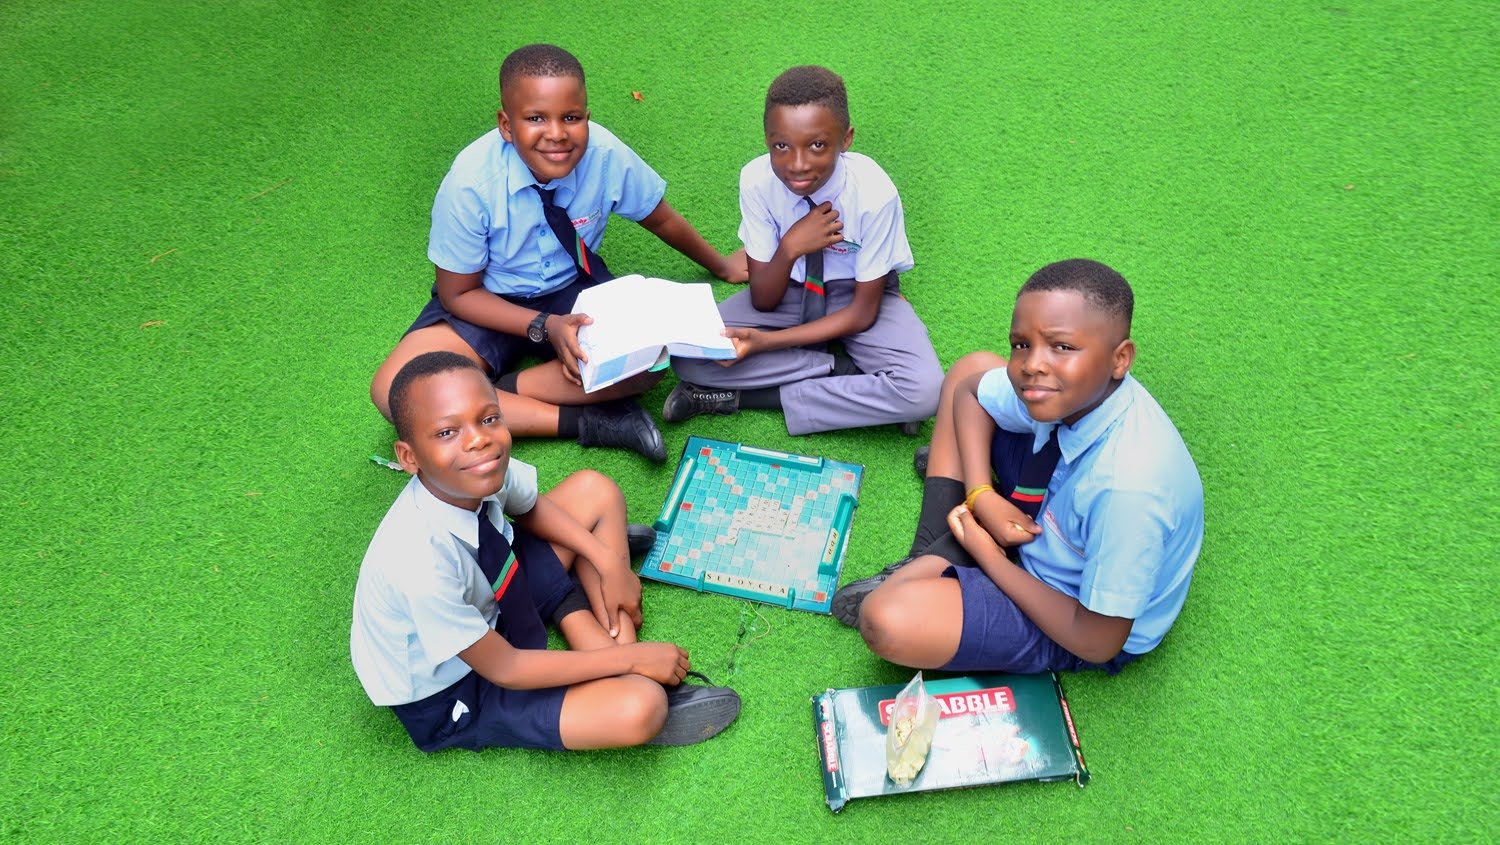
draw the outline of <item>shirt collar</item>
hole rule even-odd
[[[1133,402],[1139,385],[1128,372],[1119,386],[1097,407],[1073,425],[1060,425],[1059,446],[1063,458],[1071,464],[1100,438]],[[1045,441],[1045,431],[1038,431],[1040,441]]]
[[[477,512],[459,508],[441,500],[431,493],[418,477],[413,475],[408,484],[408,492],[412,497],[416,509],[438,529],[445,530],[472,548],[479,548]],[[491,519],[500,507],[497,497],[490,495],[483,500],[496,503],[490,511]]]

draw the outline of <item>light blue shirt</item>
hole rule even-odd
[[[545,219],[541,198],[531,186],[539,184],[513,146],[495,128],[466,147],[455,160],[438,191],[432,208],[428,258],[438,267],[461,274],[484,271],[483,286],[492,293],[530,298],[560,288],[576,278],[577,268]],[[588,145],[578,165],[570,174],[541,186],[556,190],[555,201],[567,210],[575,228],[592,250],[598,251],[611,212],[638,222],[650,214],[663,199],[666,183],[637,154],[605,128],[590,121]]]
[[[389,706],[421,700],[454,684],[472,670],[458,655],[494,627],[499,612],[492,590],[477,562],[478,513],[458,508],[437,499],[414,475],[383,518],[362,562],[355,591],[350,645],[351,659],[357,675],[374,705]],[[516,515],[530,512],[537,499],[536,468],[511,458],[502,490],[486,499],[500,505],[489,510],[489,516],[508,541],[514,541],[512,528],[502,514]]]
[[[904,227],[904,212],[897,189],[882,168],[869,157],[848,151],[840,155],[831,178],[810,197],[814,205],[830,200],[843,225],[843,241],[824,250],[824,280],[849,279],[868,282],[882,279],[892,272],[905,272],[915,265]],[[741,225],[738,233],[749,257],[762,263],[771,261],[785,232],[811,210],[804,198],[788,189],[773,172],[768,152],[743,166],[740,178]],[[795,260],[789,278],[800,283],[805,280],[805,256]]]
[[[1033,575],[1097,613],[1134,620],[1124,651],[1140,655],[1159,644],[1181,610],[1204,535],[1204,502],[1201,482],[1195,465],[1176,428],[1150,393],[1129,375],[1103,403],[1072,426],[1062,425],[1058,439],[1062,456],[1047,489],[1039,520],[1044,532],[1020,548],[1021,563]],[[977,390],[980,403],[1002,430],[1034,434],[1033,450],[1042,448],[1055,424],[1034,421],[1017,395],[1004,368],[985,373]]]

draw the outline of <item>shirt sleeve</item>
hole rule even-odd
[[[472,273],[480,271],[488,265],[489,249],[489,236],[493,215],[473,186],[463,182],[456,168],[448,172],[440,186],[432,207],[428,256],[434,265],[454,273]]]
[[[892,272],[904,272],[915,266],[904,226],[904,214],[899,195],[893,192],[888,201],[877,208],[863,213],[859,234],[860,250],[855,256],[855,278],[859,281],[875,281],[883,278]]]
[[[667,184],[634,150],[615,138],[610,146],[605,162],[607,185],[606,190],[612,201],[612,212],[632,221],[640,221],[649,215],[663,200]]]
[[[738,235],[746,250],[746,254],[753,260],[763,263],[769,262],[774,256],[779,243],[780,235],[753,172],[756,162],[752,162],[741,171],[739,198],[740,202],[741,220]]]
[[[1145,611],[1153,593],[1165,556],[1165,546],[1171,523],[1170,504],[1160,495],[1133,489],[1110,489],[1100,494],[1089,509],[1084,571],[1079,586],[1079,601],[1091,611],[1109,616],[1136,619]]]
[[[425,577],[410,581],[406,588],[409,616],[417,638],[428,660],[435,664],[450,659],[479,640],[489,628],[480,610],[465,601],[466,582],[459,575],[461,568],[453,561],[454,549],[434,547],[431,553],[442,560]]]
[[[511,457],[505,483],[500,492],[500,498],[504,513],[509,516],[518,516],[530,512],[534,507],[539,493],[536,467]]]
[[[976,392],[979,403],[1001,429],[1014,432],[1035,432],[1034,421],[1026,410],[1024,404],[1016,394],[1005,368],[994,368],[982,376]]]

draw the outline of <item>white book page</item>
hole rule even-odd
[[[722,335],[724,327],[709,285],[701,283],[683,283],[631,275],[583,290],[576,299],[574,313],[587,313],[594,321],[580,331],[580,342],[591,360],[596,356],[605,360],[629,354],[645,348],[684,343],[709,349],[733,350],[732,343]]]

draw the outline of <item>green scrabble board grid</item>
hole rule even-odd
[[[658,538],[642,564],[640,576],[701,591],[723,594],[797,610],[828,614],[843,562],[863,472],[862,466],[692,436],[686,445],[664,505],[654,525]]]

